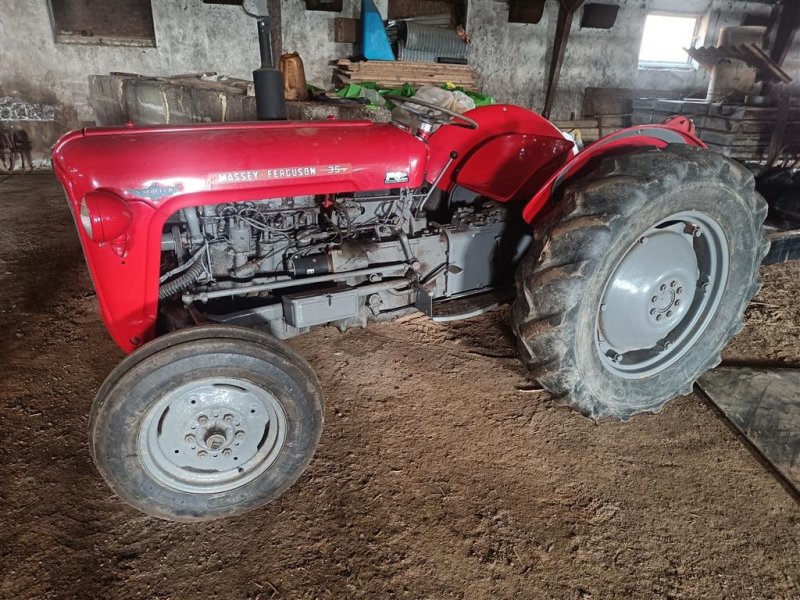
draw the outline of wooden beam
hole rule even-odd
[[[267,11],[270,18],[270,37],[274,66],[276,68],[278,68],[282,51],[282,28],[281,5],[281,0],[267,0]]]
[[[563,61],[575,11],[582,5],[585,0],[560,0],[553,47],[553,51],[548,74],[548,83],[544,107],[541,114],[548,119],[553,107]]]
[[[795,34],[800,26],[800,2],[790,1],[785,1],[774,8],[772,17],[773,21],[769,29],[767,36],[770,47],[770,56],[774,62],[781,66],[785,59],[790,47]]]

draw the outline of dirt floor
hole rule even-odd
[[[52,175],[14,176],[0,183],[0,498],[0,597],[5,598],[263,598],[800,598],[800,508],[699,394],[675,400],[660,415],[640,416],[627,423],[594,423],[548,401],[547,394],[533,390],[513,353],[507,309],[458,325],[438,325],[418,317],[343,334],[325,327],[291,343],[317,370],[327,396],[326,428],[316,457],[297,485],[275,503],[241,517],[208,524],[173,524],[146,517],[114,498],[93,467],[86,443],[87,417],[95,390],[122,355],[105,333],[68,209]],[[800,363],[800,262],[764,268],[764,288],[748,312],[748,325],[726,352],[725,359]]]

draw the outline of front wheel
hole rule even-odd
[[[769,247],[763,228],[767,205],[754,190],[753,178],[744,168],[717,154],[684,146],[672,146],[664,150],[650,150],[606,159],[596,170],[572,183],[536,230],[534,249],[518,268],[514,323],[521,354],[536,379],[553,395],[588,416],[626,419],[637,412],[658,411],[674,395],[690,393],[694,380],[719,362],[721,349],[742,328],[744,308],[759,288],[758,268]]]
[[[128,358],[111,374],[98,395],[90,419],[91,448],[96,465],[111,488],[126,502],[152,516],[175,521],[209,520],[238,514],[262,505],[280,496],[301,474],[310,461],[320,437],[323,421],[323,398],[319,382],[307,362],[287,348],[263,334],[231,328],[206,328],[206,332],[168,334]]]

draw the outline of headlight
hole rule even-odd
[[[125,201],[112,193],[101,191],[95,191],[86,194],[80,204],[80,223],[87,234],[94,242],[109,242],[115,240],[125,233],[132,220],[132,215],[129,207]]]
[[[89,238],[93,238],[92,225],[91,217],[89,211],[86,199],[87,198],[81,199],[79,212],[80,216],[80,222],[83,227]]]

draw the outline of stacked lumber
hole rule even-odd
[[[438,85],[446,82],[450,82],[466,89],[477,91],[477,76],[474,70],[468,65],[460,65],[399,61],[365,61],[355,62],[345,59],[337,60],[334,70],[335,77],[343,84],[352,83],[374,82],[383,87],[398,87],[405,83],[417,86],[427,84]]]
[[[710,149],[735,159],[748,162],[761,162],[767,159],[778,116],[778,108],[698,100],[635,99],[632,124],[659,123],[671,115],[683,115],[692,119],[697,129],[698,136]],[[782,146],[790,154],[800,152],[800,105],[787,108]]]

